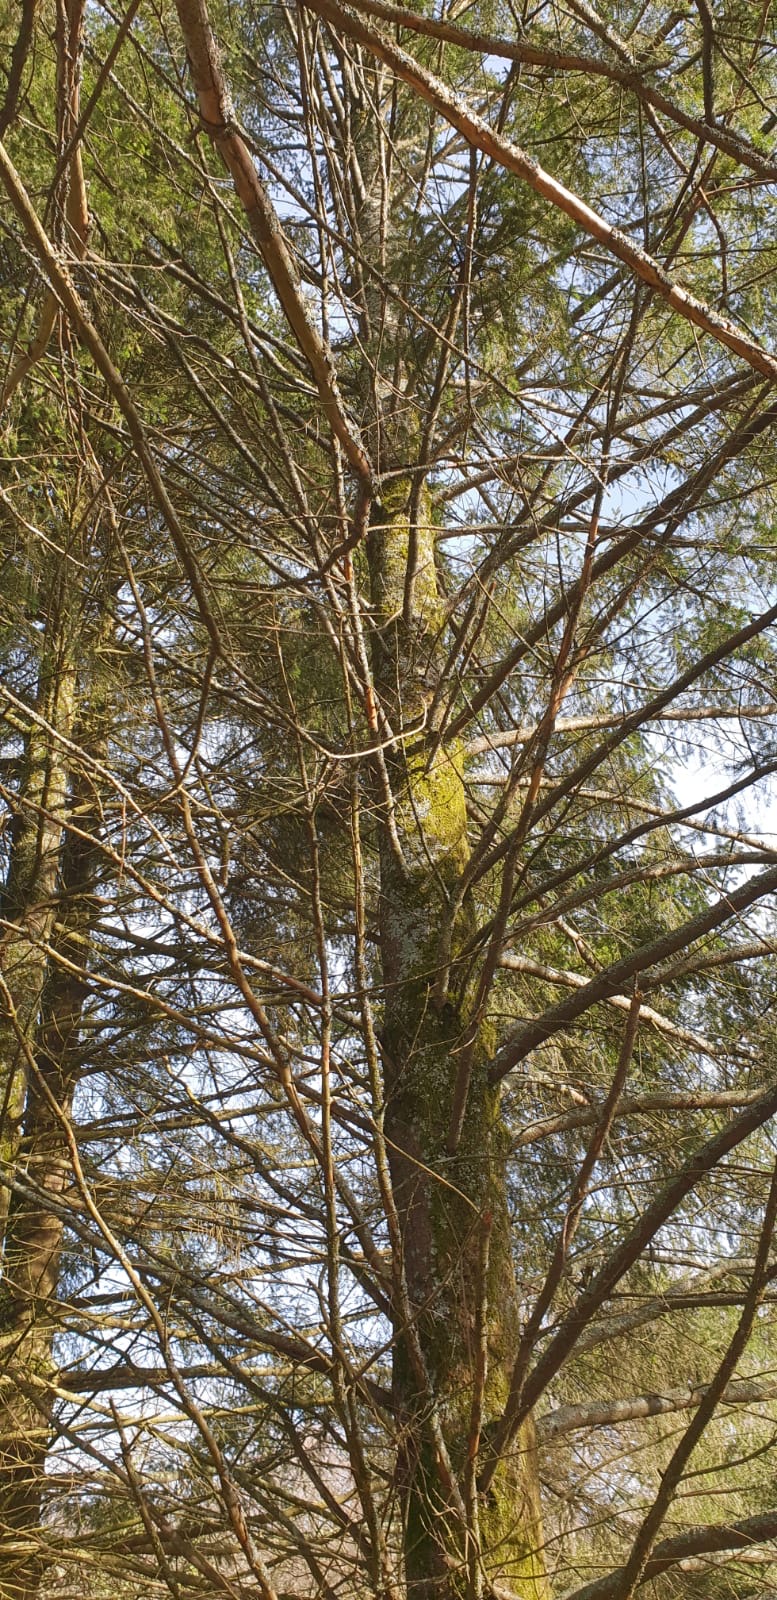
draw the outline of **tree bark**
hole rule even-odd
[[[30,1600],[37,1592],[44,1565],[38,1541],[56,1367],[52,1355],[58,1321],[56,1299],[63,1234],[63,1199],[71,1178],[65,1124],[70,1114],[81,1063],[79,1036],[85,990],[82,972],[92,921],[96,846],[89,834],[94,808],[90,789],[77,777],[71,789],[71,814],[78,817],[78,831],[67,832],[62,846],[50,965],[43,991],[32,1066],[29,1076],[14,1190],[6,1226],[0,1318],[0,1595],[13,1600]]]
[[[18,1159],[27,1082],[26,1050],[34,1050],[47,967],[45,947],[53,926],[62,835],[67,809],[69,773],[66,749],[57,736],[69,739],[74,722],[75,680],[69,645],[62,646],[58,622],[49,618],[53,642],[44,649],[36,707],[38,718],[28,734],[17,806],[12,822],[12,847],[6,887],[0,902],[0,974],[3,984],[0,1014],[0,1239],[8,1216],[9,1195]]]
[[[490,1423],[504,1406],[508,1376],[518,1339],[518,1304],[511,1252],[506,1186],[506,1142],[500,1119],[499,1093],[488,1081],[489,1029],[480,1028],[460,1142],[454,1156],[447,1149],[457,1059],[470,1026],[468,986],[456,974],[456,956],[472,926],[467,905],[456,917],[452,941],[454,980],[442,1005],[433,994],[441,939],[469,853],[461,758],[441,748],[429,759],[422,738],[399,741],[387,760],[394,805],[393,831],[385,814],[380,819],[380,943],[384,1001],[385,1133],[401,1236],[407,1301],[397,1309],[393,1381],[401,1433],[401,1471],[405,1501],[405,1568],[409,1600],[457,1600],[491,1592],[494,1581],[525,1600],[543,1600],[547,1594],[533,1425],[530,1420],[484,1496],[476,1491],[477,1457]],[[374,516],[369,543],[375,681],[386,715],[394,728],[420,723],[434,688],[441,620],[432,527],[409,528],[410,482],[399,478]],[[412,616],[403,620],[407,565],[413,549],[416,563]],[[440,1434],[448,1460],[441,1466]],[[406,1327],[408,1302],[414,1326]]]
[[[92,918],[97,813],[92,784],[72,753],[79,738],[95,746],[103,736],[105,716],[100,690],[92,685],[84,708],[79,651],[83,651],[83,606],[74,602],[64,563],[41,588],[40,610],[47,617],[35,717],[28,739],[14,822],[13,844],[4,901],[0,1009],[0,1063],[4,1097],[3,1144],[2,1280],[0,1284],[0,1595],[3,1600],[34,1600],[45,1566],[40,1521],[53,1398],[56,1297],[63,1232],[62,1198],[69,1183],[70,1162],[63,1118],[69,1117],[81,1056],[78,1040],[84,995],[83,972]]]

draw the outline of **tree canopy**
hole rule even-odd
[[[0,1600],[84,1599],[497,1600],[765,1599],[777,1589],[775,1222],[777,1217],[775,579],[777,44],[770,1],[425,0],[418,12],[385,0],[295,2],[25,0],[0,15],[0,1340]]]

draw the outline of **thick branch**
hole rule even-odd
[[[23,74],[32,43],[38,5],[36,0],[22,0],[20,27],[11,54],[5,99],[0,112],[0,137],[4,137],[8,129],[16,118],[21,90]]]
[[[765,704],[688,707],[668,709],[659,714],[655,720],[660,723],[728,720],[741,721],[766,719],[775,716],[775,703],[771,701]],[[536,736],[539,724],[531,723],[504,731],[494,731],[467,741],[466,753],[472,756],[527,743]],[[555,734],[618,728],[628,713],[624,711],[565,717],[558,717],[554,730]],[[500,782],[501,774],[495,773],[490,780]]]
[[[705,110],[706,121],[692,115],[662,93],[644,81],[635,65],[619,64],[569,51],[539,47],[523,39],[516,41],[463,28],[449,21],[420,15],[384,0],[355,0],[354,10],[412,31],[477,53],[554,71],[579,73],[584,76],[601,77],[631,91],[640,100],[704,142],[711,144],[767,181],[777,179],[777,164],[743,137],[710,120],[709,113]]]
[[[625,1338],[638,1328],[680,1310],[708,1305],[740,1305],[742,1298],[741,1290],[713,1290],[708,1285],[730,1278],[738,1278],[751,1271],[753,1262],[732,1258],[717,1264],[707,1271],[663,1288],[660,1293],[624,1312],[608,1316],[605,1321],[593,1323],[582,1332],[576,1344],[577,1352],[589,1351],[603,1344]]]
[[[759,1099],[759,1091],[744,1092],[734,1090],[709,1093],[700,1090],[699,1094],[671,1092],[625,1097],[616,1104],[615,1119],[674,1110],[696,1112],[711,1109],[739,1109]],[[518,1148],[556,1134],[572,1131],[595,1124],[600,1114],[600,1109],[596,1104],[558,1114],[530,1124],[519,1132],[513,1140],[513,1148]]]
[[[777,867],[770,867],[719,898],[701,913],[655,940],[643,945],[588,982],[566,1000],[544,1012],[540,1017],[518,1028],[495,1058],[492,1068],[492,1082],[498,1082],[536,1047],[580,1017],[594,1005],[624,991],[634,978],[689,947],[699,939],[777,889]]]
[[[777,1510],[772,1510],[730,1524],[697,1527],[663,1540],[656,1546],[640,1580],[640,1585],[653,1580],[669,1568],[691,1557],[715,1552],[744,1550],[754,1545],[765,1543],[777,1537]],[[608,1575],[567,1593],[562,1600],[618,1600],[624,1569],[619,1568]]]
[[[522,149],[491,128],[476,112],[454,96],[445,84],[407,53],[337,0],[305,0],[309,8],[350,37],[358,41],[412,88],[473,146],[528,184],[534,191],[569,216],[584,231],[600,243],[670,305],[672,309],[772,381],[777,383],[777,358],[670,277],[659,262],[547,172]]]
[[[584,975],[571,971],[552,967],[527,957],[503,954],[499,962],[500,967],[535,977],[545,982],[579,991],[587,987],[589,981]],[[640,1019],[648,1023],[664,1034],[691,1048],[713,1057],[718,1053],[719,1047],[692,1030],[685,1029],[649,1005],[640,1004]],[[607,996],[607,1003],[616,1009],[628,1011],[630,1007],[630,1000],[623,994]],[[592,1120],[599,1114],[595,1111]],[[769,952],[764,949],[762,955]]]
[[[272,202],[257,173],[245,143],[237,129],[214,38],[204,0],[177,0],[178,15],[204,126],[233,179],[237,193],[287,319],[314,376],[329,423],[355,473],[366,486],[373,482],[369,460],[348,417],[339,390],[331,353],[309,315],[300,290],[297,271]]]
[[[589,1428],[609,1427],[692,1409],[699,1405],[707,1390],[706,1384],[679,1389],[649,1393],[615,1400],[563,1406],[539,1419],[536,1425],[538,1442],[548,1443],[565,1434]],[[730,1383],[722,1395],[721,1403],[726,1405],[757,1404],[777,1398],[777,1386],[752,1380],[741,1380]]]

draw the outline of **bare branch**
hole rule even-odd
[[[777,381],[777,358],[671,278],[656,260],[539,166],[535,160],[491,128],[476,112],[450,93],[448,87],[413,58],[337,0],[305,0],[309,8],[368,49],[411,86],[471,144],[526,182],[534,191],[566,213],[583,231],[600,243],[670,305],[672,309],[773,382]]]
[[[644,1419],[693,1409],[700,1404],[708,1385],[688,1385],[683,1388],[633,1396],[616,1400],[560,1406],[537,1421],[537,1432],[539,1441],[548,1442],[568,1433],[593,1428],[615,1427]],[[722,1393],[720,1403],[724,1405],[757,1405],[777,1399],[777,1385],[753,1380],[736,1380],[729,1384]]]
[[[232,108],[204,0],[177,0],[178,14],[198,99],[203,126],[215,145],[231,175],[287,319],[315,378],[327,418],[354,471],[367,488],[372,484],[373,470],[341,400],[332,356],[311,319],[301,294],[298,275],[275,209],[257,173],[245,143],[235,125]]]
[[[729,1552],[744,1551],[756,1545],[765,1543],[777,1537],[777,1511],[768,1511],[727,1525],[709,1525],[693,1528],[664,1540],[656,1545],[640,1580],[641,1585],[649,1582],[690,1557],[724,1551]],[[605,1577],[566,1593],[562,1600],[618,1600],[622,1592],[624,1569],[620,1568]]]

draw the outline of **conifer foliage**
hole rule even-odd
[[[764,1598],[777,1587],[775,1227],[777,1212],[775,529],[777,50],[769,1],[424,0],[418,12],[388,1],[25,0],[0,25],[0,1600],[211,1600],[631,1600],[632,1595]]]

